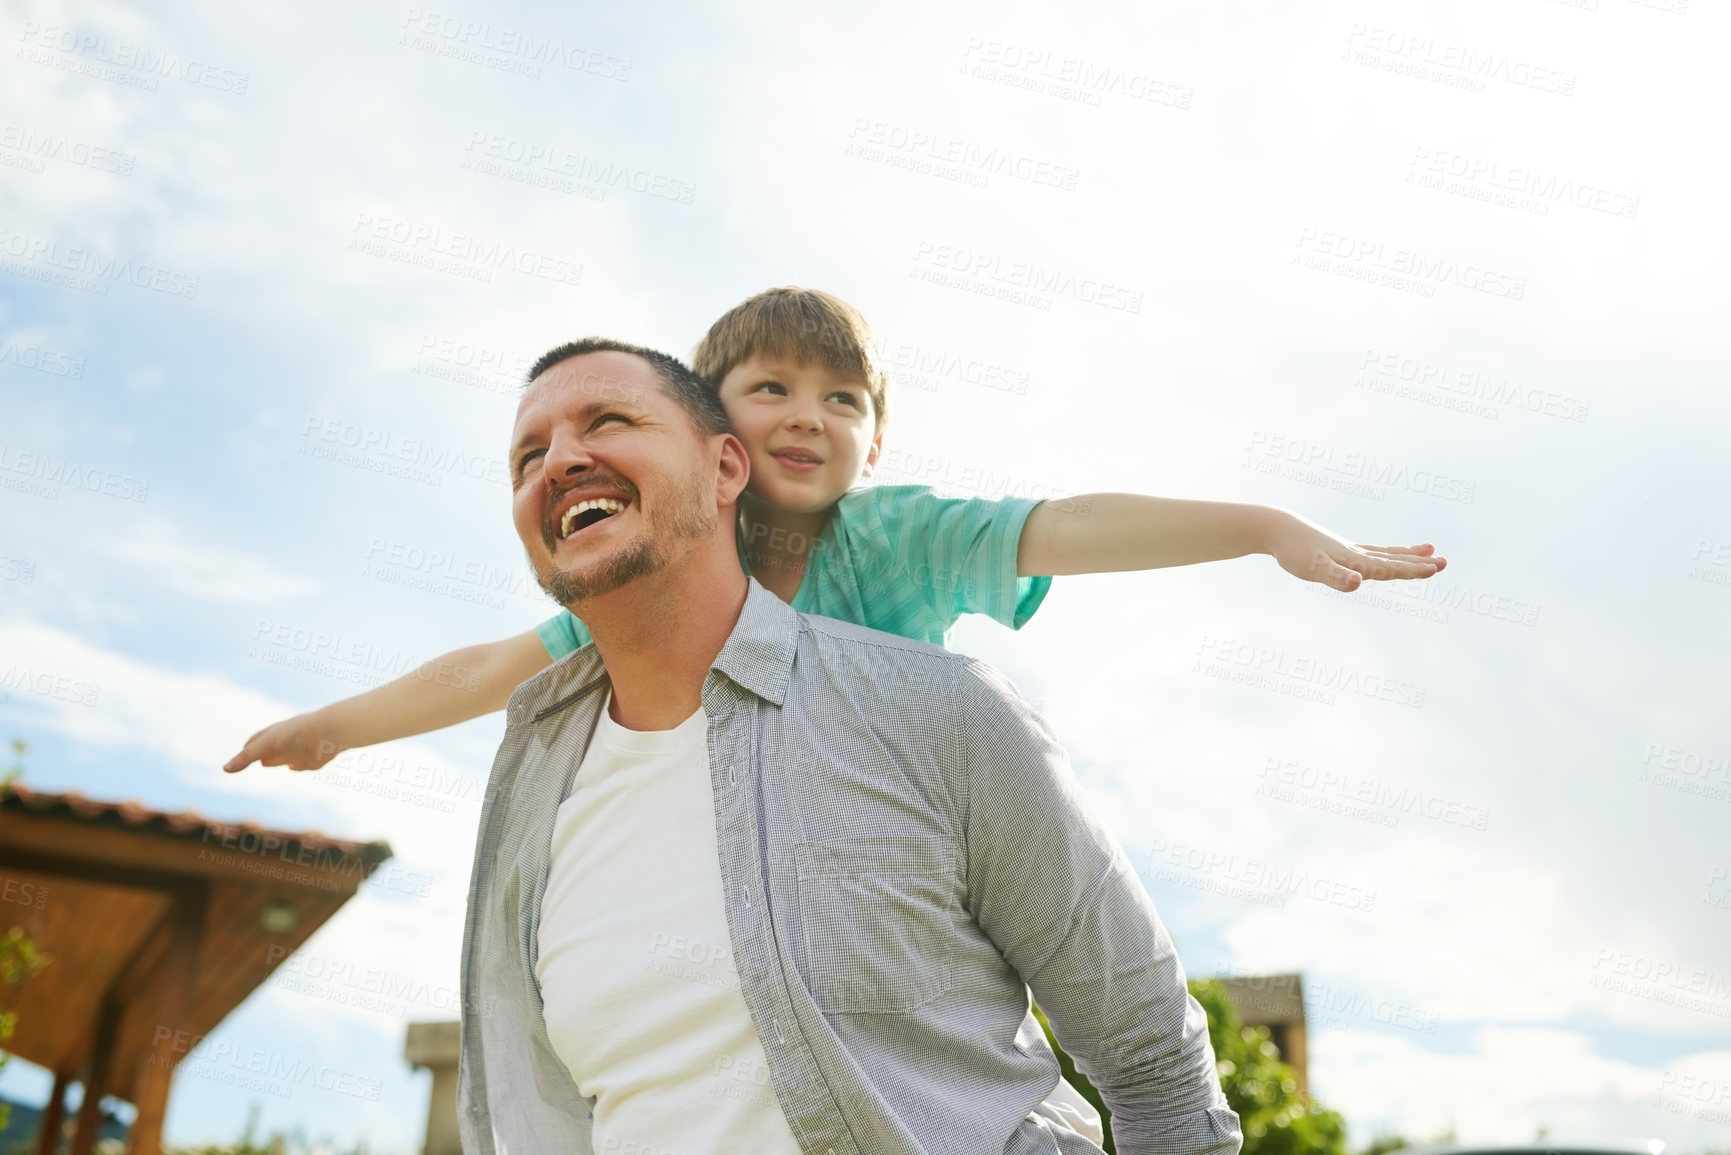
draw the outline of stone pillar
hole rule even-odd
[[[455,1021],[411,1023],[407,1029],[404,1057],[413,1067],[430,1069],[433,1077],[423,1155],[463,1155],[458,1129],[456,1096],[460,1047],[459,1023]]]

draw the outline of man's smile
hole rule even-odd
[[[592,485],[586,489],[572,490],[558,496],[549,506],[546,523],[548,547],[554,550],[560,542],[573,539],[630,508],[633,503],[632,495],[613,485],[600,491]]]

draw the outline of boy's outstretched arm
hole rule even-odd
[[[295,770],[319,769],[341,751],[420,734],[503,709],[519,684],[552,662],[537,632],[532,630],[506,639],[452,651],[385,685],[271,725],[250,737],[241,751],[224,765],[225,772],[238,772],[256,761],[266,766],[286,765]]]
[[[1355,545],[1290,512],[1268,506],[1173,499],[1121,493],[1102,493],[1040,503],[1027,517],[1018,545],[1018,572],[1020,576],[1061,575],[1161,568],[1230,559],[1254,553],[1269,553],[1289,574],[1345,591],[1355,590],[1364,578],[1380,580],[1430,577],[1448,564],[1429,543],[1411,547]]]

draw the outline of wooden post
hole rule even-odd
[[[100,1100],[109,1092],[110,1072],[116,1033],[121,1007],[110,995],[105,994],[98,1014],[84,1087],[84,1095],[76,1119],[75,1128],[68,1155],[92,1155],[101,1124]]]
[[[151,976],[148,991],[141,996],[156,1008],[151,1046],[142,1058],[131,1098],[137,1113],[129,1135],[128,1155],[160,1155],[162,1130],[175,1065],[183,1056],[176,1048],[177,1036],[184,1047],[184,1026],[192,1006],[192,995],[203,938],[207,890],[202,885],[181,890],[169,915],[170,937],[166,952]]]
[[[67,1073],[56,1070],[51,1095],[41,1118],[35,1155],[54,1155],[59,1147],[60,1135],[64,1122],[64,1101],[69,1079]]]

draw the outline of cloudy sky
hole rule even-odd
[[[1724,7],[1685,0],[1111,4],[874,4],[866,11],[757,0],[737,5],[260,6],[7,4],[0,106],[0,735],[27,738],[30,785],[391,842],[397,860],[225,1023],[221,1042],[377,1079],[377,1099],[288,1082],[242,1093],[216,1061],[182,1071],[168,1128],[171,1142],[234,1137],[255,1100],[264,1121],[402,1153],[418,1145],[427,1084],[400,1060],[405,1022],[449,1017],[479,790],[503,724],[497,717],[344,759],[320,775],[217,770],[251,731],[460,645],[524,630],[552,612],[525,573],[500,472],[517,378],[544,348],[597,332],[686,353],[719,312],[769,285],[821,286],[857,304],[877,326],[897,376],[882,479],[991,495],[1119,490],[1279,504],[1365,543],[1435,542],[1452,563],[1434,582],[1338,595],[1292,580],[1265,557],[1169,573],[1062,579],[1029,628],[965,622],[954,644],[1000,664],[1051,717],[1198,975],[1302,971],[1310,999],[1312,1085],[1364,1141],[1382,1131],[1500,1141],[1577,1134],[1661,1136],[1683,1152],[1731,1148],[1731,727],[1724,719],[1731,622],[1731,405],[1724,399],[1726,286]],[[382,971],[402,996],[371,1007],[345,976]],[[0,1091],[40,1097],[46,1081],[15,1064]]]

